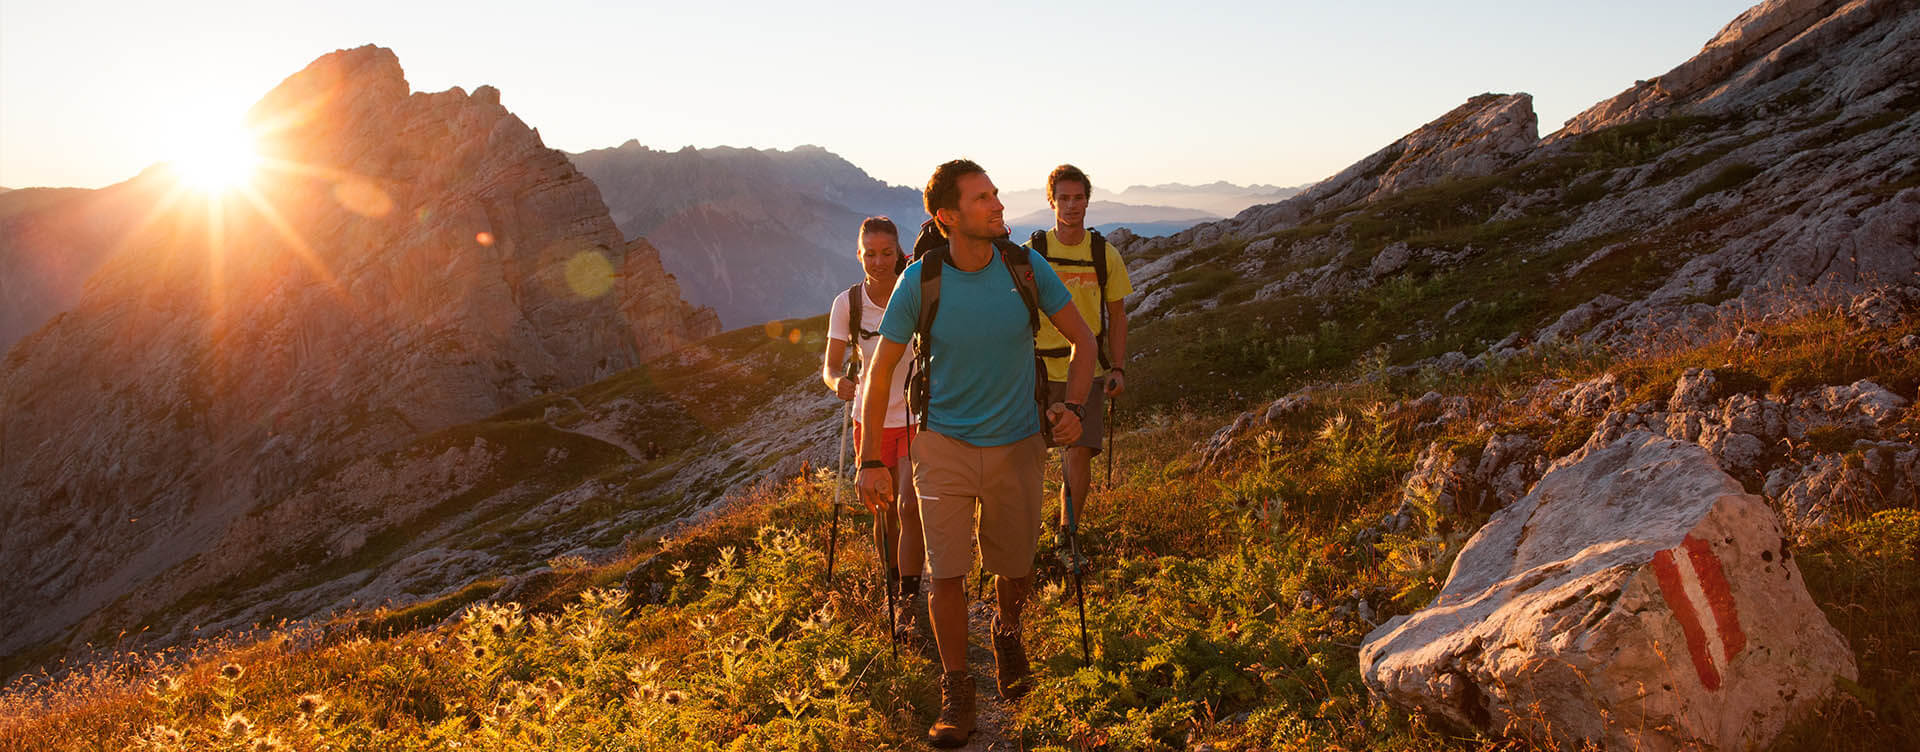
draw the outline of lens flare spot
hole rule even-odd
[[[490,232],[483,231],[476,233],[475,242],[482,246],[491,247],[494,242],[494,237]]]
[[[589,299],[597,298],[609,291],[613,285],[613,268],[611,262],[601,253],[592,250],[580,252],[566,262],[566,275],[568,284],[573,293],[582,298]]]
[[[348,178],[335,184],[332,191],[334,199],[344,208],[359,215],[376,218],[384,216],[393,209],[393,202],[386,192],[370,181],[356,178]]]
[[[801,341],[802,333],[800,329],[796,328],[789,331],[787,335],[788,341],[793,344],[797,344]]]

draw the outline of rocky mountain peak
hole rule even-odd
[[[251,511],[276,502],[331,465],[400,446],[414,437],[481,418],[542,393],[588,384],[719,329],[714,313],[687,305],[649,245],[623,237],[591,182],[504,107],[492,87],[412,94],[392,51],[364,46],[328,54],[280,84],[249,112],[275,167],[220,203],[169,184],[164,170],[140,178],[167,189],[139,193],[150,200],[126,208],[139,227],[110,241],[123,249],[94,272],[77,304],[13,347],[0,369],[0,488],[10,489],[0,514],[0,565],[24,574],[0,585],[0,621],[16,626],[0,639],[1,652],[53,637],[193,555]],[[134,599],[122,617],[140,618],[145,601]],[[156,603],[170,593],[148,588]]]
[[[1571,118],[1550,141],[1634,121],[1676,115],[1780,114],[1782,110],[1826,110],[1885,93],[1890,100],[1913,88],[1911,75],[1920,61],[1920,21],[1910,13],[1910,4],[1889,0],[1767,0],[1734,19],[1695,56],[1662,75],[1643,81]]]
[[[1530,93],[1500,94],[1480,94],[1302,193],[1279,202],[1251,207],[1229,220],[1197,226],[1174,236],[1171,242],[1205,245],[1223,236],[1263,233],[1290,227],[1306,217],[1400,193],[1448,179],[1488,175],[1514,164],[1539,143],[1537,120]]]

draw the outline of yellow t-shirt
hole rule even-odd
[[[1046,247],[1052,267],[1071,294],[1075,305],[1098,338],[1105,338],[1106,332],[1101,331],[1100,310],[1103,304],[1100,298],[1096,271],[1092,263],[1092,233],[1087,234],[1077,246],[1062,245],[1053,230],[1048,230]],[[1119,301],[1133,292],[1127,270],[1117,250],[1110,242],[1106,246],[1108,280],[1105,302]],[[1070,343],[1044,315],[1035,345],[1042,350],[1067,347]],[[1070,361],[1068,357],[1046,358],[1049,381],[1067,381]],[[1096,364],[1096,377],[1106,372]]]

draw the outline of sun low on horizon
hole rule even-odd
[[[257,136],[248,128],[237,122],[211,124],[205,129],[183,138],[171,148],[168,163],[186,186],[205,193],[224,193],[249,186],[259,171],[264,161],[258,150]]]

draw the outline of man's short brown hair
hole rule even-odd
[[[977,173],[984,174],[986,170],[969,159],[956,159],[940,165],[930,178],[923,195],[924,206],[929,216],[936,218],[935,226],[939,228],[943,236],[950,235],[950,229],[937,221],[937,210],[942,208],[958,210],[960,198],[958,188],[958,179],[964,175]]]
[[[1091,191],[1091,184],[1089,179],[1083,171],[1071,164],[1062,164],[1054,169],[1049,175],[1046,182],[1046,195],[1049,203],[1054,202],[1056,186],[1060,181],[1075,181],[1081,183],[1090,197]]]

